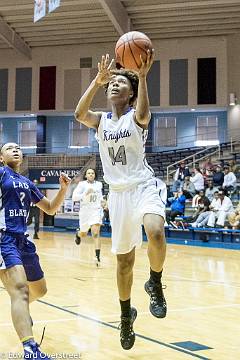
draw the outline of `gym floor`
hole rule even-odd
[[[57,358],[78,358],[84,360],[123,360],[127,359],[150,360],[178,360],[195,358],[199,359],[236,360],[240,358],[239,340],[240,326],[239,312],[240,308],[240,253],[235,250],[215,249],[169,244],[163,282],[167,286],[165,293],[168,304],[168,316],[164,319],[156,319],[148,312],[149,300],[143,287],[149,273],[145,241],[136,256],[132,302],[139,312],[135,324],[136,340],[134,348],[129,351],[122,350],[119,341],[119,305],[115,274],[116,270],[116,261],[110,250],[110,238],[103,238],[102,255],[102,267],[97,269],[94,263],[94,250],[90,237],[79,246],[74,245],[74,233],[40,232],[40,238],[37,242],[38,251],[48,284],[48,294],[39,301],[31,305],[31,314],[34,321],[34,336],[39,341],[43,328],[46,324],[46,331],[42,346],[42,350]],[[22,349],[11,323],[10,306],[9,298],[5,290],[1,287],[1,314],[0,323],[1,341],[0,358],[20,357]]]

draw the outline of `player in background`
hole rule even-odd
[[[104,173],[104,178],[110,189],[108,203],[112,233],[112,252],[117,255],[117,280],[121,310],[120,342],[123,348],[127,350],[133,347],[135,340],[133,325],[137,315],[137,310],[131,306],[131,290],[133,279],[133,269],[135,258],[135,248],[140,247],[142,242],[142,223],[144,226],[148,240],[148,256],[150,264],[150,278],[145,284],[145,289],[150,297],[150,311],[156,318],[162,318],[166,316],[167,308],[163,293],[161,280],[166,251],[164,228],[166,193],[166,186],[162,181],[158,182],[154,176],[153,171],[147,163],[145,158],[144,149],[148,126],[151,116],[149,109],[149,102],[146,78],[153,62],[153,52],[148,51],[146,62],[141,57],[141,66],[137,73],[123,69],[117,70],[111,70],[112,63],[109,59],[109,55],[103,56],[98,65],[98,72],[96,76],[80,99],[75,111],[75,116],[78,121],[89,127],[97,130],[100,154]],[[96,93],[101,87],[105,87],[108,100],[111,105],[111,113],[90,110],[91,103]],[[136,109],[132,108],[136,101]]]
[[[27,222],[27,226],[31,225],[34,218],[34,232],[33,239],[39,239],[39,234],[38,236],[40,221],[40,211],[39,207],[38,207],[33,203],[31,203],[30,208],[30,209]],[[38,187],[38,180],[36,179],[34,179],[33,182],[36,187]]]
[[[72,200],[75,201],[80,201],[79,222],[79,227],[76,232],[75,242],[78,246],[81,242],[81,238],[82,239],[87,236],[89,229],[91,229],[91,233],[94,240],[95,248],[95,262],[97,267],[100,267],[100,262],[101,240],[99,236],[100,232],[100,228],[102,224],[103,212],[102,203],[103,199],[102,190],[102,183],[96,180],[96,171],[91,168],[86,170],[84,177],[86,180],[79,182],[77,186],[73,191]]]
[[[3,165],[0,169],[0,274],[0,278],[11,299],[11,311],[13,324],[23,346],[25,359],[51,359],[41,351],[39,346],[34,339],[32,329],[32,325],[29,310],[29,303],[40,298],[45,295],[47,291],[45,278],[40,264],[35,245],[27,233],[27,220],[31,202],[35,203],[38,207],[48,214],[53,215],[57,210],[63,201],[70,180],[64,173],[59,177],[60,188],[57,194],[52,200],[48,200],[31,181],[19,173],[23,155],[18,144],[12,143],[6,143],[1,147],[0,154],[0,159]]]

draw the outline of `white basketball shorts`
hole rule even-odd
[[[162,216],[165,220],[166,190],[166,185],[161,180],[154,178],[138,185],[130,190],[119,192],[110,190],[108,202],[111,227],[112,227],[112,252],[115,254],[122,254],[129,253],[134,247],[138,248],[141,247],[142,241],[142,230],[143,218],[145,214],[156,214]]]
[[[86,209],[88,208],[82,207],[84,208],[80,209],[79,216],[79,227],[81,232],[88,232],[88,231],[92,225],[94,225],[98,224],[102,225],[103,212],[102,208],[95,208],[97,209],[91,208]]]

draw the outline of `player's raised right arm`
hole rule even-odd
[[[96,83],[96,79],[94,79],[80,99],[78,104],[75,110],[75,116],[76,120],[91,128],[97,128],[98,126],[101,115],[101,112],[96,112],[89,110],[90,107],[93,99],[96,93],[100,86]]]
[[[88,127],[97,128],[99,123],[102,112],[96,112],[89,110],[94,97],[98,89],[108,83],[111,75],[110,71],[113,61],[109,62],[109,54],[106,54],[106,56],[102,56],[101,62],[98,65],[98,72],[94,80],[92,81],[87,89],[80,99],[75,111],[75,116],[76,120],[82,123]]]

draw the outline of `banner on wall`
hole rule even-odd
[[[46,0],[34,0],[34,23],[41,19],[42,18],[46,15]]]
[[[63,172],[67,174],[71,179],[75,177],[80,173],[80,169],[78,168],[64,169],[53,169],[49,168],[45,169],[35,169],[37,168],[31,169],[30,167],[29,172],[29,179],[33,181],[34,179],[38,180],[39,184],[59,184],[59,179],[61,172]]]
[[[49,0],[49,13],[53,11],[58,7],[60,6],[60,0]]]

